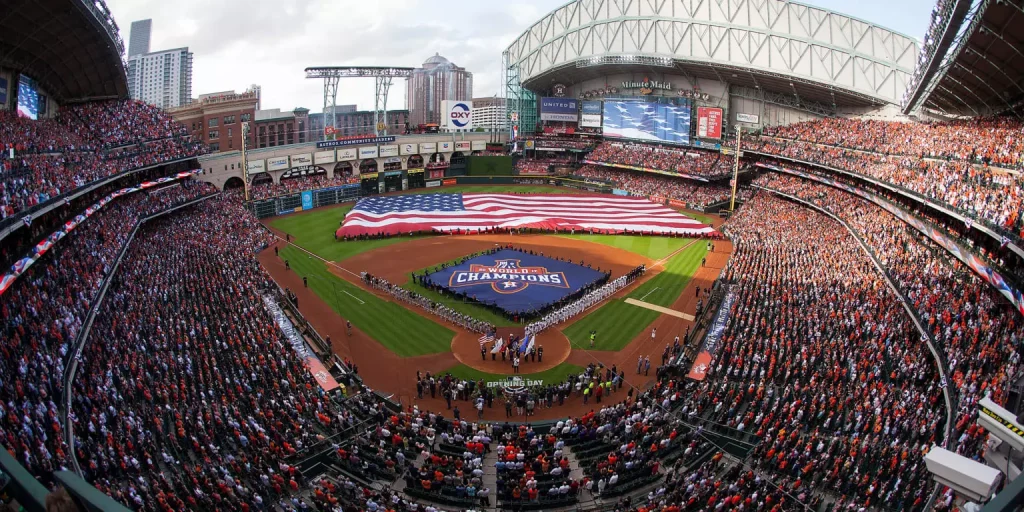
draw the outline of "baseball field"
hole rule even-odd
[[[545,351],[543,361],[525,363],[520,369],[521,377],[555,383],[593,363],[623,368],[632,385],[645,385],[654,375],[629,375],[638,358],[649,357],[653,366],[659,366],[665,345],[684,334],[690,322],[676,314],[664,314],[665,309],[692,315],[696,307],[695,286],[709,287],[724,266],[732,246],[723,240],[716,243],[716,251],[709,254],[705,240],[651,236],[605,235],[427,235],[340,242],[333,235],[353,203],[268,219],[267,224],[279,237],[276,245],[260,254],[260,260],[276,282],[298,294],[301,312],[322,335],[329,335],[336,354],[353,362],[368,386],[394,395],[405,403],[424,402],[421,407],[431,407],[431,399],[415,399],[415,372],[450,373],[455,377],[477,380],[500,380],[513,372],[509,364],[480,351],[479,335],[366,286],[360,278],[361,271],[376,275],[470,317],[496,325],[500,336],[522,331],[523,325],[486,306],[432,290],[412,280],[411,275],[440,267],[442,263],[454,264],[461,258],[507,244],[548,257],[572,262],[581,261],[610,273],[613,279],[644,263],[649,270],[643,278],[575,318],[545,330],[537,339]],[[542,186],[450,186],[440,192],[563,194],[575,192],[571,189]],[[350,334],[345,328],[346,320],[354,326]],[[434,188],[409,193],[439,192]],[[695,214],[696,219],[707,222],[712,220]],[[591,347],[591,333],[597,333]],[[565,410],[551,414],[565,416]]]

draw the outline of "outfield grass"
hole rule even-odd
[[[354,205],[350,203],[315,210],[272,220],[269,225],[291,235],[294,243],[329,261],[340,261],[369,250],[411,240],[418,237],[394,237],[381,239],[340,242],[334,238],[334,234],[345,215]]]
[[[544,384],[560,383],[566,380],[569,376],[583,373],[585,368],[572,364],[564,362],[545,371],[533,373],[519,373],[519,377],[532,380],[542,380]],[[451,373],[453,377],[468,380],[478,381],[482,379],[488,381],[505,380],[509,375],[486,373],[462,364],[458,364],[446,370],[436,373],[442,376],[446,373]],[[529,363],[522,363],[520,369],[529,371]],[[508,368],[511,372],[511,364]]]
[[[592,242],[614,247],[638,254],[657,261],[665,257],[689,243],[693,239],[681,238],[674,238],[655,236],[596,235],[580,234],[578,235],[558,235],[567,238]]]
[[[269,225],[292,236],[294,243],[330,261],[340,261],[373,249],[407,241],[417,237],[430,235],[418,235],[414,237],[395,237],[383,239],[351,241],[343,243],[339,242],[334,238],[334,234],[347,213],[352,209],[355,203],[347,203],[339,205],[322,208],[271,220]],[[446,193],[507,193],[511,191],[523,193],[581,193],[574,189],[555,190],[550,187],[501,185],[487,186],[470,186],[463,185],[438,188],[407,190],[404,194]]]
[[[290,268],[300,276],[308,277],[308,287],[341,316],[400,357],[409,357],[450,351],[455,332],[395,303],[386,301],[332,274],[326,267],[324,262],[292,246],[287,246],[280,250],[280,257],[289,261]]]
[[[627,345],[652,322],[657,319],[660,313],[644,308],[624,303],[624,298],[616,298],[590,313],[567,328],[563,331],[573,347],[589,348],[589,335],[591,331],[598,331],[594,349],[616,351],[620,350]],[[701,260],[706,253],[706,244],[698,239],[688,248],[670,259],[659,274],[625,296],[664,307],[671,307],[688,283],[700,265]]]

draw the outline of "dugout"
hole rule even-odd
[[[421,168],[417,169],[409,169],[407,172],[407,189],[421,188],[425,187],[425,173],[424,169]]]

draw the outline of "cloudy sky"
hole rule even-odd
[[[304,68],[311,66],[346,65],[388,65],[416,67],[436,52],[474,73],[474,96],[491,96],[499,93],[501,51],[531,24],[568,0],[520,0],[512,3],[489,0],[106,0],[128,44],[130,22],[147,18],[153,19],[151,51],[187,46],[194,54],[193,95],[226,90],[242,91],[252,84],[262,85],[263,107],[289,110],[300,105],[319,113],[323,104],[322,81],[304,79]],[[854,2],[839,0],[808,0],[809,3],[880,24],[918,39],[923,36],[935,0],[861,0]],[[338,104],[357,103],[362,110],[373,108],[373,79],[351,79],[342,83],[337,100]],[[397,80],[387,104],[391,108],[404,108],[404,81]]]

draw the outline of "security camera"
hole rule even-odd
[[[978,422],[990,432],[990,434],[1005,442],[1013,449],[1019,451],[1024,450],[1024,431],[1014,415],[988,398],[984,398],[978,402]]]
[[[925,457],[926,466],[935,481],[953,489],[962,497],[973,501],[984,502],[994,495],[1002,477],[1002,473],[998,470],[950,451],[934,445]]]

